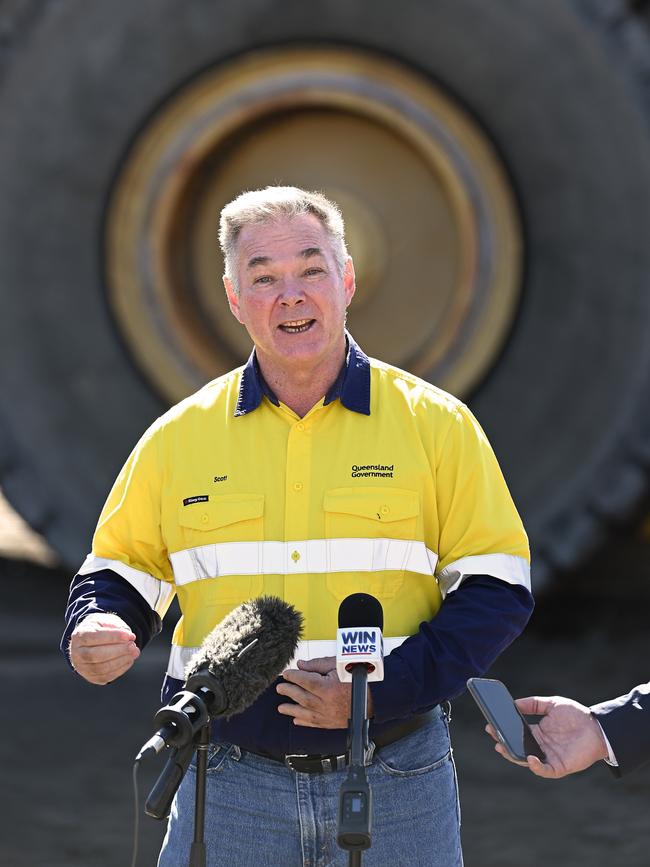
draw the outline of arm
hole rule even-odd
[[[532,596],[526,588],[513,586],[491,576],[474,576],[465,581],[460,589],[450,594],[437,617],[430,622],[421,624],[419,632],[384,658],[384,681],[369,683],[369,713],[378,723],[422,712],[444,700],[456,696],[464,690],[467,678],[485,672],[495,659],[522,631],[533,609]],[[335,657],[326,657],[298,663],[299,671],[284,672],[285,681],[277,686],[276,691],[298,703],[279,705],[278,712],[294,717],[294,724],[325,728],[346,728],[350,706],[350,685],[338,682]]]
[[[93,550],[72,582],[61,648],[73,668],[91,683],[104,684],[110,682],[130,668],[144,646],[161,629],[161,619],[174,596],[174,585],[169,562],[160,529],[160,495],[161,471],[155,430],[151,429],[141,439],[118,476],[102,511],[93,540]]]
[[[600,725],[612,748],[618,764],[613,770],[617,776],[623,776],[640,765],[650,760],[650,683],[638,686],[629,693],[618,698],[595,705],[591,708],[591,712]]]
[[[379,722],[425,711],[441,701],[455,697],[464,691],[467,678],[484,674],[504,649],[522,632],[534,608],[533,597],[525,587],[511,585],[491,576],[474,576],[466,578],[459,589],[449,594],[436,618],[421,625],[418,634],[410,638],[386,657],[384,665],[385,681],[370,683],[375,719]]]
[[[108,569],[86,575],[77,575],[72,582],[65,616],[66,624],[60,647],[71,667],[91,683],[104,684],[114,680],[130,668],[144,647],[161,630],[161,619],[136,589],[120,576]]]

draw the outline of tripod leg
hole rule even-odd
[[[197,745],[197,766],[195,812],[194,837],[190,854],[190,867],[206,867],[206,854],[204,838],[205,812],[205,797],[206,775],[210,730],[210,726],[206,725],[200,730]]]

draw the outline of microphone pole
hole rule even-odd
[[[349,851],[349,867],[360,867],[362,851],[371,846],[372,794],[365,769],[371,758],[367,704],[367,679],[383,680],[383,643],[381,632],[383,625],[383,613],[381,605],[377,599],[367,594],[357,593],[347,597],[339,608],[339,627],[337,635],[337,671],[341,681],[352,681],[351,714],[348,725],[350,758],[348,774],[340,789],[337,843],[340,847]],[[359,627],[360,622],[367,626]]]
[[[189,867],[206,867],[206,850],[204,838],[205,814],[205,800],[206,776],[208,757],[208,750],[210,739],[210,727],[207,723],[199,732],[196,749],[197,755],[196,791],[195,802],[194,831],[193,841],[191,846]]]
[[[362,850],[371,846],[372,802],[372,792],[366,774],[366,759],[369,749],[369,721],[367,717],[367,692],[368,672],[365,664],[357,664],[352,667],[351,717],[349,721],[350,759],[348,774],[341,787],[339,809],[339,826],[338,841],[340,846],[349,851],[349,867],[361,867]]]

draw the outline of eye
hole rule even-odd
[[[258,284],[267,284],[271,282],[273,278],[269,275],[262,275],[254,279],[253,285]]]
[[[306,270],[305,273],[306,276],[315,276],[326,272],[323,268],[314,266]]]

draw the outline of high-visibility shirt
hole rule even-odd
[[[446,595],[456,590],[467,576],[487,575],[513,587],[530,589],[528,542],[523,528],[488,440],[467,407],[449,395],[410,374],[365,356],[351,338],[347,363],[336,386],[336,398],[330,392],[302,418],[265,390],[254,360],[212,382],[158,419],[140,440],[118,477],[99,518],[91,553],[79,573],[83,576],[109,570],[124,579],[162,617],[176,592],[183,615],[175,628],[167,675],[173,688],[183,680],[185,667],[205,636],[233,607],[257,595],[275,595],[294,605],[305,617],[297,659],[334,655],[338,607],[353,592],[369,592],[383,604],[385,652],[394,651],[436,616]],[[289,726],[292,721],[276,713],[271,701],[268,725]]]

